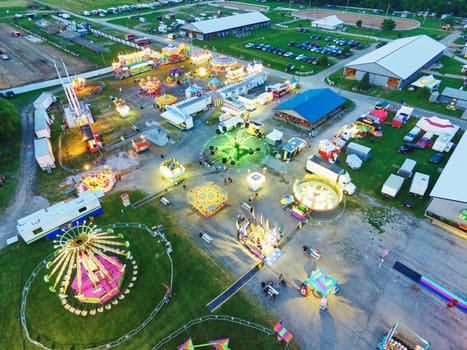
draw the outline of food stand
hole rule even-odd
[[[427,341],[419,336],[408,327],[401,322],[396,322],[382,339],[377,348],[379,350],[426,350],[430,348],[431,344]]]

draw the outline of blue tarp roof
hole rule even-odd
[[[327,87],[321,89],[311,89],[299,94],[294,98],[277,106],[274,110],[285,112],[288,110],[292,110],[303,118],[311,123],[315,123],[340,106],[345,103],[345,99]]]

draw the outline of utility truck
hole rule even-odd
[[[400,190],[403,184],[404,180],[404,178],[400,176],[394,174],[390,174],[390,175],[387,179],[383,185],[381,192],[384,197],[391,198],[395,198]]]
[[[313,155],[309,157],[306,163],[306,169],[307,171],[323,177],[328,179],[335,183],[340,187],[344,194],[352,195],[356,191],[356,186],[352,182],[350,176],[347,171],[318,157],[318,156]]]
[[[410,194],[419,197],[423,197],[428,189],[430,176],[426,174],[415,172],[409,191]]]

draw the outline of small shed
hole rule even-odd
[[[450,104],[454,100],[455,107],[460,109],[465,110],[467,109],[467,91],[446,87],[441,93],[438,99],[438,102],[446,104]]]
[[[336,15],[333,15],[325,17],[312,21],[311,23],[311,27],[316,28],[331,30],[335,30],[342,29],[344,25],[344,22],[339,19]]]

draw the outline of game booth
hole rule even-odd
[[[209,80],[208,84],[208,88],[212,90],[216,90],[222,87],[223,85],[221,81],[215,76],[210,80]]]
[[[160,54],[159,52],[151,50],[150,48],[146,48],[146,49],[132,53],[124,55],[118,55],[118,61],[113,63],[112,64],[114,75],[116,79],[122,79],[127,78],[133,75],[139,74],[157,67]]]
[[[212,58],[210,62],[210,70],[214,72],[224,72],[238,68],[239,64],[238,63],[233,57],[224,55],[217,55]]]
[[[212,57],[212,56],[209,50],[203,49],[193,49],[191,54],[191,58],[192,64],[197,65],[198,65],[209,62],[209,61]]]
[[[326,298],[331,295],[335,294],[339,291],[338,280],[332,276],[328,274],[325,270],[319,268],[311,273],[310,277],[301,284],[300,289],[300,295],[307,297],[311,294],[318,298]]]
[[[269,266],[273,264],[282,254],[281,250],[278,246],[282,238],[282,228],[277,224],[271,226],[268,219],[261,216],[259,219],[255,218],[254,211],[250,211],[250,217],[241,214],[237,215],[236,224],[238,241],[248,249],[253,255],[262,260]]]
[[[259,61],[254,60],[254,61],[248,64],[246,68],[247,73],[248,75],[257,74],[262,72],[264,68],[263,64]]]
[[[382,339],[377,348],[379,350],[426,350],[430,348],[431,344],[427,341],[419,336],[408,327],[401,322],[396,322]]]
[[[190,83],[186,90],[185,91],[185,96],[187,99],[189,98],[202,96],[204,92],[204,89],[200,86],[195,83]]]
[[[188,58],[191,51],[190,47],[184,43],[180,43],[177,47],[170,44],[162,48],[160,56],[159,61],[161,65],[174,63],[183,61]]]
[[[128,118],[130,115],[130,109],[125,100],[121,98],[114,98],[113,102],[117,111],[119,114],[121,118]]]
[[[202,185],[196,187],[191,190],[187,194],[187,201],[206,218],[210,217],[223,208],[228,198],[228,192],[213,182],[207,182]]]

